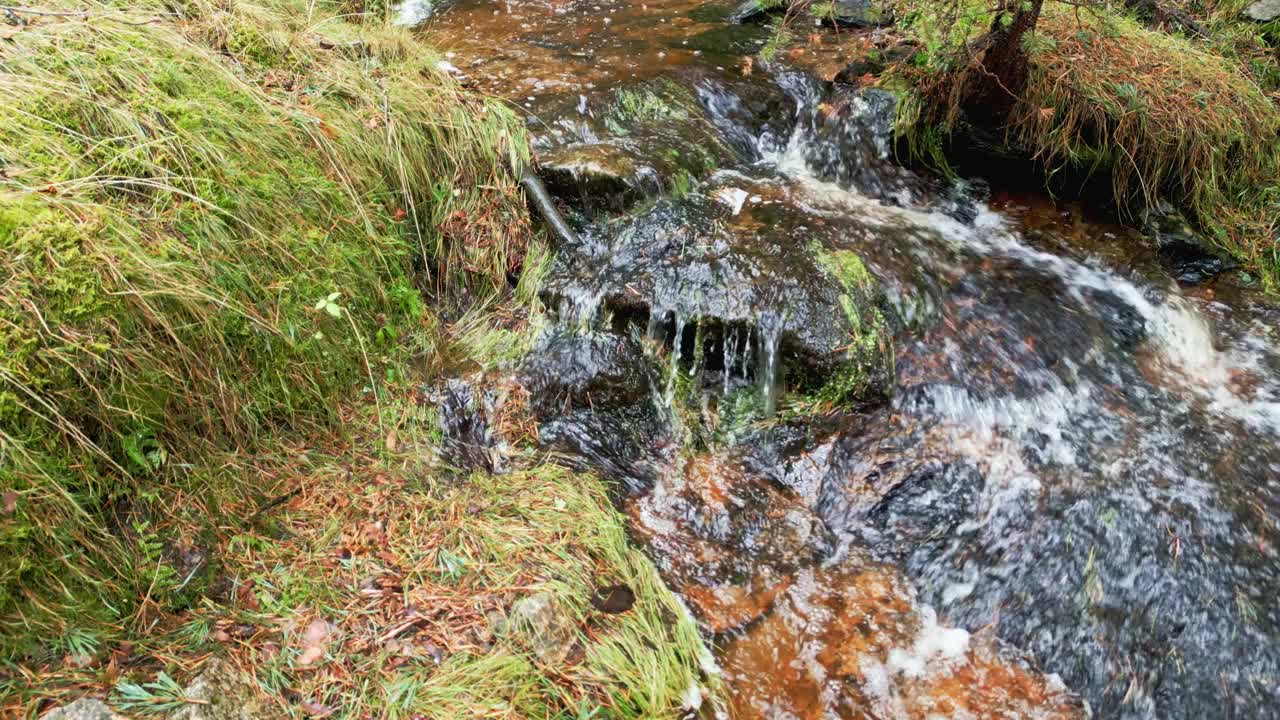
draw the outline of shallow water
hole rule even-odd
[[[582,247],[563,247],[548,289],[561,303],[561,320],[524,368],[535,402],[548,406],[542,439],[619,485],[634,532],[717,646],[736,717],[1074,717],[1191,718],[1280,718],[1280,562],[1280,307],[1225,279],[1203,287],[1179,288],[1146,240],[1075,205],[1057,206],[1038,193],[953,185],[896,167],[875,119],[875,97],[861,97],[833,112],[829,88],[798,71],[745,59],[765,40],[759,30],[721,23],[726,6],[693,2],[461,2],[427,30],[469,81],[527,108],[541,147],[563,141],[567,124],[581,141],[607,88],[669,76],[690,88],[732,155],[681,198],[641,203],[626,214],[578,216]],[[855,251],[876,281],[894,338],[886,395],[849,412],[816,416],[792,411],[813,377],[825,377],[835,301],[802,249]],[[758,396],[754,420],[735,427],[727,418]],[[765,124],[749,110],[764,97],[772,114]]]

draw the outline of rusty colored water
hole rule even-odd
[[[433,45],[447,54],[448,61],[460,70],[475,88],[530,106],[538,97],[549,94],[579,93],[607,83],[655,77],[700,60],[703,50],[697,36],[723,27],[723,23],[698,20],[690,14],[704,4],[695,0],[675,0],[644,3],[618,1],[551,0],[498,2],[462,0],[425,29]]]

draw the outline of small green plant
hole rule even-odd
[[[74,657],[93,657],[99,650],[101,643],[101,635],[94,630],[80,627],[70,627],[62,636],[60,644],[68,654]]]
[[[183,689],[175,680],[162,670],[154,681],[138,684],[121,681],[115,687],[112,699],[114,705],[123,710],[130,712],[159,715],[180,709],[190,702],[185,696]]]

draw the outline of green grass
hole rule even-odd
[[[278,0],[226,5],[211,2],[103,4],[67,1],[46,3],[47,9],[84,11],[84,17],[31,16],[0,47],[0,307],[0,659],[49,658],[83,627],[111,638],[146,624],[151,606],[187,603],[195,587],[163,569],[170,541],[156,534],[166,521],[150,511],[177,492],[213,483],[207,458],[232,450],[241,462],[267,439],[335,424],[338,397],[376,381],[385,359],[401,352],[401,340],[432,323],[421,290],[500,287],[523,260],[529,229],[513,172],[528,159],[520,123],[503,105],[469,97],[434,69],[434,57],[409,36],[374,21],[344,22],[339,4]],[[208,525],[218,518],[217,500],[236,491],[219,487],[186,513]]]
[[[1230,0],[1197,15],[1210,32],[1208,39],[1188,38],[1149,28],[1118,11],[1092,9],[1079,11],[1060,3],[1046,2],[1036,33],[1027,42],[1032,72],[1005,129],[1008,142],[1035,158],[1053,174],[1064,170],[1110,177],[1118,207],[1133,211],[1166,197],[1190,212],[1209,238],[1245,262],[1272,292],[1280,291],[1280,252],[1277,241],[1280,194],[1280,115],[1274,102],[1277,83],[1275,40],[1264,28],[1239,21],[1240,3]],[[918,154],[936,163],[942,160],[938,146],[959,121],[967,83],[982,72],[960,48],[990,27],[990,9],[983,4],[903,0],[900,29],[920,44],[912,66],[897,66],[887,82],[910,92],[899,122]]]

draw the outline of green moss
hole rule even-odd
[[[843,249],[829,250],[815,244],[810,248],[819,266],[841,289],[838,299],[849,329],[849,340],[845,347],[845,362],[833,370],[819,388],[790,402],[790,413],[803,415],[838,408],[850,408],[866,400],[886,374],[891,375],[893,366],[892,334],[881,310],[877,305],[878,285],[858,253]]]
[[[367,22],[357,27],[322,14],[336,8],[290,0],[228,6],[196,0],[185,4],[186,21],[136,25],[51,18],[34,31],[17,33],[0,48],[0,81],[7,90],[0,112],[0,496],[15,509],[0,515],[0,658],[50,651],[46,638],[65,635],[70,617],[109,624],[108,635],[126,630],[142,598],[161,607],[184,602],[180,579],[156,569],[153,547],[168,526],[147,517],[156,488],[180,489],[208,481],[205,459],[228,448],[250,449],[279,433],[331,426],[338,396],[372,381],[380,364],[398,352],[393,342],[430,322],[417,283],[428,276],[436,292],[466,283],[482,294],[506,287],[506,274],[522,264],[528,224],[514,174],[528,158],[521,124],[507,108],[467,96],[432,68],[431,55],[409,36]],[[320,33],[360,39],[366,52],[349,54],[319,46]],[[160,2],[144,2],[128,12],[169,16]],[[56,8],[117,11],[88,2],[63,0]]]

